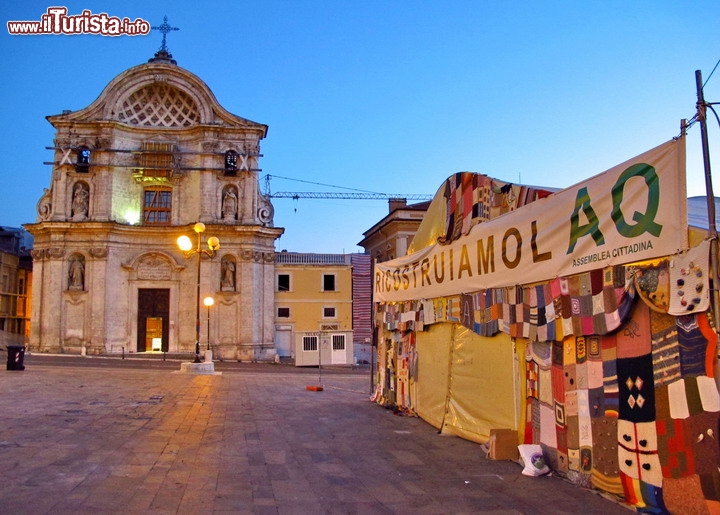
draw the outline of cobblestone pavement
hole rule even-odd
[[[522,477],[519,463],[487,460],[480,445],[443,434],[418,418],[399,416],[368,401],[369,375],[350,370],[323,374],[302,372],[292,367],[268,369],[269,365],[230,367],[215,375],[180,374],[179,365],[165,362],[162,368],[124,367],[90,358],[62,365],[26,355],[26,371],[0,371],[0,513],[7,514],[245,514],[449,514],[472,513],[513,514],[627,514],[631,509],[554,477]],[[324,391],[307,390],[322,381]]]

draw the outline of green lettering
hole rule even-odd
[[[574,250],[576,244],[579,239],[590,234],[598,246],[604,244],[604,237],[599,227],[599,220],[591,205],[592,204],[586,187],[579,189],[576,198],[575,207],[570,219],[571,224],[570,233],[570,241],[567,254],[571,254]],[[589,223],[581,226],[579,222],[579,213],[582,209]]]
[[[644,163],[640,163],[631,166],[621,174],[612,189],[613,210],[611,216],[619,233],[628,238],[636,237],[645,232],[649,233],[658,238],[662,230],[662,225],[656,223],[654,219],[658,212],[660,200],[660,188],[659,179],[654,167]],[[628,224],[621,210],[621,205],[623,198],[623,192],[626,182],[633,177],[643,177],[648,188],[647,203],[645,213],[634,212],[632,218],[637,224]]]

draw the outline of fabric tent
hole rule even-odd
[[[645,511],[710,513],[720,509],[720,448],[717,441],[720,399],[714,377],[717,337],[709,317],[709,242],[688,226],[684,178],[684,139],[671,141],[561,192],[516,186],[478,174],[454,174],[440,187],[408,255],[375,266],[374,283],[380,355],[374,401],[419,416],[440,430],[484,444],[493,429],[516,429],[519,443],[538,443],[552,469],[578,485],[613,493]]]

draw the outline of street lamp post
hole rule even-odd
[[[210,308],[214,303],[213,297],[208,296],[203,299],[203,303],[207,308],[207,346],[205,360],[207,362],[212,360],[211,348],[210,343]]]
[[[185,235],[180,236],[177,240],[178,246],[187,259],[195,253],[198,257],[197,263],[196,320],[196,326],[195,363],[200,363],[200,280],[201,276],[200,271],[202,255],[206,255],[210,258],[214,257],[215,253],[220,247],[220,243],[218,238],[213,236],[207,239],[207,249],[202,248],[201,234],[205,231],[205,223],[197,222],[193,228],[197,235],[197,244],[194,249],[191,239]]]

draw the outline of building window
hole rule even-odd
[[[161,188],[148,188],[144,190],[144,224],[169,225],[171,221],[172,193],[171,188]]]
[[[174,166],[173,151],[173,143],[167,143],[143,142],[142,147],[142,152],[139,159],[140,171],[144,177],[163,178],[171,177]]]
[[[290,274],[278,274],[277,279],[277,291],[290,291]]]
[[[317,352],[318,348],[318,336],[303,336],[303,352]]]
[[[280,318],[290,318],[290,308],[288,307],[278,307],[277,310],[277,317]]]
[[[336,316],[336,312],[335,307],[323,307],[323,317],[326,318],[335,318]]]
[[[323,274],[323,291],[336,291],[335,284],[335,275],[333,274]]]
[[[345,346],[345,334],[337,334],[332,336],[332,351],[344,351],[346,347]]]
[[[233,150],[228,150],[225,154],[224,168],[226,176],[235,176],[237,173],[237,162],[238,154]]]
[[[90,160],[91,152],[89,148],[85,146],[80,146],[77,150],[76,171],[80,173],[87,173],[89,169]]]

